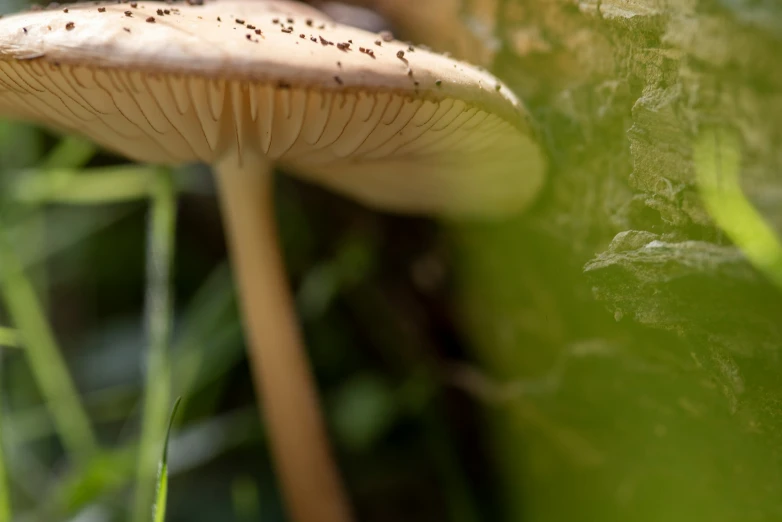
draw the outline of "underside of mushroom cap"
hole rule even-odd
[[[89,3],[16,15],[0,20],[0,115],[37,121],[62,130],[81,133],[110,149],[140,161],[168,164],[201,161],[214,164],[230,154],[239,160],[249,152],[283,164],[294,173],[381,208],[401,212],[451,214],[498,214],[523,208],[540,186],[545,164],[522,105],[495,77],[460,62],[350,27],[339,26],[309,7],[291,2],[258,2],[226,0],[200,6],[165,2]]]

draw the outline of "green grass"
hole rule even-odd
[[[173,313],[172,280],[178,191],[185,189],[168,170],[148,166],[126,165],[85,168],[97,152],[94,146],[76,137],[61,140],[31,168],[24,165],[36,156],[25,155],[0,167],[2,187],[0,203],[0,293],[8,324],[0,324],[0,349],[16,349],[0,355],[16,364],[14,354],[24,355],[37,389],[21,388],[14,382],[2,382],[3,388],[17,395],[41,395],[44,407],[11,412],[2,407],[0,421],[12,429],[13,437],[3,437],[0,453],[0,521],[11,520],[15,482],[50,480],[48,459],[26,448],[57,436],[62,442],[63,455],[70,464],[56,481],[50,501],[20,502],[13,518],[33,516],[36,511],[47,519],[59,519],[92,506],[117,505],[112,498],[132,484],[135,491],[129,515],[139,522],[150,520],[161,520],[165,509],[168,475],[167,448],[173,417],[167,422],[172,389],[195,393],[210,385],[242,357],[229,271],[221,264],[187,310],[176,344],[172,336]],[[107,389],[82,398],[67,361],[67,355],[48,319],[47,291],[55,275],[47,264],[55,256],[62,256],[126,218],[129,213],[116,205],[137,205],[146,201],[149,207],[144,322],[147,340],[144,360],[146,379],[141,407],[127,402],[134,390],[118,386],[116,394]],[[141,411],[139,438],[123,444],[99,444],[93,422],[99,425],[126,420],[136,409]],[[25,151],[29,144],[12,144],[19,136],[36,143],[36,133],[12,132],[13,126],[4,126],[0,145]],[[78,209],[91,209],[92,219],[74,221],[51,219],[52,209],[67,216]],[[26,471],[18,459],[2,456],[23,454],[35,464]],[[217,417],[211,430],[234,421]],[[171,351],[180,354],[172,364]]]
[[[172,175],[169,171],[143,166],[123,166],[84,170],[83,166],[92,159],[96,151],[95,147],[79,139],[69,138],[59,143],[36,167],[11,176],[10,189],[6,191],[6,214],[21,216],[11,227],[0,221],[0,294],[13,327],[0,327],[0,346],[22,348],[67,454],[75,460],[82,477],[71,477],[71,483],[92,484],[92,489],[103,490],[107,484],[121,479],[108,479],[105,472],[109,467],[117,468],[117,461],[98,446],[97,438],[49,322],[26,263],[22,261],[15,245],[30,243],[25,224],[36,220],[44,206],[53,204],[100,205],[143,199],[150,200],[150,214],[146,322],[149,339],[147,355],[147,381],[137,462],[137,490],[134,520],[148,521],[154,502],[155,477],[161,448],[167,443],[166,412],[170,394],[171,371],[168,356],[171,345],[172,307],[170,293],[177,194]],[[0,459],[0,520],[11,520],[11,495],[6,473],[7,463]],[[78,496],[87,499],[92,496],[82,490],[60,503],[70,509],[79,508]],[[165,507],[164,490],[158,493],[158,505]]]
[[[168,449],[172,427],[182,398],[177,398],[171,411],[163,445],[162,455],[159,461],[156,483],[156,488],[153,511],[153,522],[164,522],[166,515],[166,508],[168,489]]]
[[[741,174],[741,145],[735,133],[726,128],[707,128],[702,130],[695,143],[694,151],[695,169],[700,191],[705,205],[714,221],[743,252],[754,266],[778,287],[782,289],[782,244],[776,233],[745,195],[740,184]]]
[[[0,425],[0,522],[65,521],[86,513],[102,521],[153,521],[153,506],[163,507],[162,495],[170,518],[199,522],[218,520],[282,520],[281,502],[247,370],[230,269],[226,261],[220,223],[204,170],[192,166],[170,171],[154,166],[129,164],[104,154],[78,137],[60,139],[31,126],[0,122]],[[408,280],[408,267],[380,249],[385,219],[363,209],[348,206],[344,225],[323,219],[336,200],[305,193],[284,181],[278,198],[282,239],[302,318],[337,448],[361,502],[379,513],[394,512],[410,497],[420,506],[412,520],[478,520],[476,504],[437,391],[438,383],[425,384],[426,393],[411,393],[411,375],[436,380],[435,361],[415,355],[432,349],[414,325],[419,312],[389,303],[387,298]],[[167,438],[168,414],[173,396],[181,396],[181,428],[171,435],[171,446],[188,448],[167,460],[164,488],[154,479]],[[428,492],[433,482],[441,485],[437,495]]]
[[[89,458],[97,449],[96,438],[68,370],[60,348],[50,327],[36,291],[13,245],[13,240],[9,235],[9,229],[0,218],[0,293],[24,347],[24,352],[33,371],[34,377],[45,396],[63,442],[71,454],[82,459]],[[75,167],[85,159],[75,154],[72,158]]]
[[[246,371],[240,405],[227,408],[219,403],[229,390],[244,353],[230,270],[224,259],[202,265],[195,276],[186,274],[200,254],[201,244],[176,246],[177,203],[183,192],[201,200],[198,177],[191,169],[175,172],[142,165],[113,164],[82,140],[69,138],[55,143],[44,155],[39,133],[26,131],[0,133],[0,148],[19,151],[18,159],[6,154],[0,162],[0,348],[4,362],[0,421],[4,425],[0,466],[0,520],[66,520],[86,510],[103,512],[108,520],[159,521],[164,506],[194,520],[230,519],[277,520],[281,509],[269,461],[257,448],[263,441]],[[379,298],[366,283],[378,261],[374,239],[352,232],[339,239],[332,251],[317,262],[308,261],[307,233],[286,233],[294,241],[293,275],[303,281],[297,302],[315,336],[315,364],[338,374],[356,364],[354,343],[339,338],[354,329],[328,319],[346,292],[358,292],[358,300]],[[387,412],[405,410],[409,397],[404,387],[387,390],[383,400],[389,408],[366,417],[366,390],[343,378],[326,387],[331,420],[339,425],[336,444],[358,455],[382,446],[388,433],[410,423],[418,411],[396,416]],[[446,503],[459,520],[475,519],[458,463],[449,447],[446,425],[426,414],[419,421],[433,430],[420,452],[438,449],[434,465],[450,490]],[[198,485],[212,480],[204,470],[237,450],[246,456],[239,467],[221,471],[226,489],[219,508],[183,506],[163,499],[171,493],[168,476],[188,476],[183,496],[199,499]],[[161,453],[166,445],[170,402],[174,395],[182,395],[183,440],[189,440],[189,453],[165,465],[165,483],[155,482]],[[122,303],[122,313],[105,314],[78,301],[80,296],[96,291],[103,303]],[[283,225],[292,222],[302,227],[304,211],[294,198],[282,201]],[[395,324],[395,311],[385,306],[368,306],[380,320],[378,324]],[[53,319],[77,310],[76,323],[86,320],[86,328]],[[377,464],[363,467],[369,478],[385,467],[382,453]],[[395,342],[386,345],[393,365],[408,365],[395,355]],[[77,298],[63,301],[60,289],[72,287]],[[411,491],[420,489],[414,474],[405,478]],[[319,354],[335,353],[337,365],[319,358]],[[41,484],[47,484],[46,498],[35,495]],[[120,378],[119,382],[101,376],[113,370]],[[417,469],[419,459],[413,450],[410,470]],[[236,490],[239,479],[254,487]],[[367,372],[370,379],[385,379],[374,371]],[[174,276],[186,278],[184,287],[174,281]],[[186,296],[175,306],[174,293]],[[176,276],[175,263],[186,275]],[[140,296],[125,304],[134,291]],[[297,274],[297,267],[310,266]]]
[[[21,347],[18,333],[15,329],[0,327],[0,347],[4,347],[17,348]]]
[[[160,522],[166,511],[171,519],[204,522],[216,520],[284,520],[246,367],[233,287],[211,194],[202,190],[204,172],[192,167],[170,171],[151,166],[119,163],[80,139],[57,140],[32,127],[0,124],[0,522],[65,521],[86,513],[102,521]],[[494,520],[485,514],[499,512],[495,477],[479,466],[486,483],[465,472],[464,455],[480,444],[496,445],[498,458],[514,470],[504,484],[523,512],[532,498],[518,496],[518,484],[533,484],[526,447],[552,449],[534,429],[566,430],[569,426],[530,421],[529,404],[490,406],[511,420],[496,423],[497,441],[454,437],[451,398],[442,390],[448,367],[437,366],[463,348],[424,316],[443,305],[424,290],[408,288],[411,268],[423,252],[404,245],[421,228],[420,221],[402,225],[295,185],[282,185],[278,199],[285,253],[335,441],[356,498],[370,515],[364,520],[382,520],[412,498],[416,511],[399,517],[412,522]],[[556,316],[572,298],[571,287],[561,290],[564,301],[516,305],[519,296],[533,295],[557,277],[517,276],[533,249],[518,241],[525,228],[476,229],[472,235],[459,231],[459,237],[478,241],[469,248],[485,272],[471,268],[475,286],[465,320],[485,320],[485,358],[512,376],[550,365],[548,352],[505,326],[535,323],[533,310],[546,310],[544,323],[566,320]],[[696,139],[694,155],[699,188],[714,221],[767,279],[782,287],[782,248],[778,237],[740,188],[741,150],[739,141],[727,131],[712,128]],[[629,369],[622,365],[583,372],[584,389],[614,381]],[[171,398],[183,396],[177,415],[181,426],[172,433]],[[483,429],[469,412],[456,412],[459,421],[479,432]],[[583,323],[601,325],[606,316],[601,309],[593,316],[572,315]],[[566,404],[558,398],[542,403],[540,418]],[[587,329],[587,338],[615,332],[611,318],[606,332]],[[698,452],[708,444],[712,431],[692,443]],[[763,473],[764,454],[751,464]],[[571,494],[598,483],[574,485]],[[578,389],[574,403],[590,394]],[[581,471],[558,478],[571,480]],[[621,453],[612,463],[623,465]]]
[[[4,414],[4,404],[0,399],[0,522],[10,522],[12,516],[11,493],[7,469],[3,434]],[[2,370],[2,353],[0,353],[0,373]],[[0,390],[3,381],[0,378]],[[0,342],[0,346],[4,343]]]
[[[171,394],[171,378],[170,359],[172,310],[171,283],[174,251],[176,215],[176,193],[171,173],[161,169],[151,185],[151,205],[147,254],[146,325],[148,339],[146,379],[140,446],[138,460],[136,494],[132,521],[145,522],[148,518],[149,507],[153,497],[153,485],[158,453],[166,435],[166,416]],[[167,472],[162,478],[167,482]]]

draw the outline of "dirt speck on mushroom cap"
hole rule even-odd
[[[508,89],[496,90],[497,78],[470,66],[420,49],[400,60],[396,54],[409,48],[397,40],[374,46],[379,35],[337,25],[300,3],[224,0],[198,5],[140,2],[130,18],[125,16],[126,4],[73,4],[68,14],[46,11],[16,15],[0,20],[0,114],[35,120],[60,129],[83,133],[108,148],[140,161],[171,164],[200,160],[210,164],[227,154],[259,153],[286,166],[291,172],[383,209],[411,213],[464,214],[496,214],[520,209],[532,198],[542,181],[544,162],[521,105]],[[159,9],[170,9],[172,13],[149,23]],[[279,30],[285,22],[297,29],[292,35]],[[248,24],[256,28],[257,38],[248,37]],[[75,29],[65,31],[65,21],[75,22]],[[359,51],[372,45],[374,57]],[[299,30],[317,40],[299,39]]]

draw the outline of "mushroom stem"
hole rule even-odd
[[[241,159],[234,156],[220,161],[215,168],[227,237],[230,247],[244,322],[250,363],[256,390],[260,397],[268,435],[283,493],[293,522],[347,522],[353,520],[348,499],[331,451],[316,389],[296,317],[282,258],[279,250],[273,203],[273,174],[268,160],[243,154]]]

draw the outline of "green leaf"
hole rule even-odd
[[[752,264],[778,286],[782,289],[782,245],[775,232],[744,194],[740,183],[741,149],[739,140],[735,133],[725,128],[715,128],[702,131],[694,146],[695,169],[701,194],[705,205],[714,221],[742,251]]]
[[[154,473],[157,452],[164,433],[166,420],[166,407],[171,397],[171,373],[169,351],[171,343],[171,327],[173,311],[171,281],[175,243],[176,215],[176,193],[170,170],[160,170],[151,198],[150,218],[148,238],[149,242],[147,261],[147,298],[145,306],[145,314],[149,345],[146,355],[147,369],[137,470],[137,488],[132,518],[133,522],[146,522],[153,491]]]
[[[57,168],[39,169],[22,173],[17,182],[10,189],[10,197],[16,201],[37,205],[53,203],[87,205],[102,205],[120,202],[140,200],[148,198],[156,183],[160,169],[155,167],[131,165],[123,165],[85,170],[77,168]]]
[[[10,521],[12,517],[11,494],[7,467],[5,459],[5,452],[4,441],[1,436],[3,433],[2,426],[0,423],[0,522]],[[2,421],[5,413],[4,408],[4,403],[0,397],[0,421]],[[2,353],[0,353],[0,377],[2,372]]]
[[[0,326],[0,347],[20,348],[19,337],[17,331],[14,329]]]
[[[97,450],[97,441],[89,420],[53,332],[49,324],[33,284],[26,273],[13,244],[8,240],[7,233],[0,222],[0,301],[4,302],[9,317],[25,347],[24,352],[37,383],[42,392],[67,451],[78,458],[86,458]]]
[[[42,169],[61,168],[71,168],[75,169],[85,167],[97,153],[97,148],[95,144],[85,138],[74,136],[67,136],[62,139],[47,155],[39,164],[38,168]]]
[[[180,396],[175,402],[169,420],[168,428],[166,434],[162,456],[157,477],[155,502],[153,510],[153,522],[164,522],[165,518],[168,483],[168,446],[173,423],[181,400]]]

